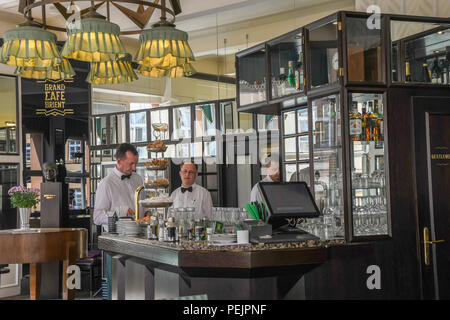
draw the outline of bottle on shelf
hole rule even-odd
[[[299,90],[303,90],[304,82],[304,78],[303,61],[303,57],[301,51],[298,55],[297,67],[298,75],[298,84],[297,89]]]
[[[287,82],[288,86],[292,88],[296,88],[296,82],[294,68],[293,61],[289,61],[288,64],[288,71]]]
[[[321,147],[323,144],[324,125],[323,116],[323,111],[322,106],[318,106],[316,110],[317,110],[317,119],[315,122],[314,135],[315,139],[314,143],[315,147]]]
[[[371,134],[371,140],[376,141],[377,141],[381,140],[380,135],[381,137],[380,131],[381,133],[380,124],[380,119],[381,117],[379,113],[378,106],[378,101],[376,98],[374,101],[373,111],[371,114],[372,119],[371,120],[372,127]]]
[[[362,120],[361,113],[358,112],[358,104],[356,101],[352,101],[352,106],[349,117],[350,117],[349,123],[350,125],[350,140],[353,141],[359,141],[362,135]]]
[[[439,84],[442,82],[441,79],[441,69],[439,65],[439,60],[437,56],[436,56],[433,62],[433,64],[431,68],[431,82],[435,84]]]
[[[405,73],[406,79],[405,77],[405,82],[412,82],[412,80],[410,68],[410,63],[411,62],[407,61],[405,63]]]
[[[442,59],[439,61],[439,65],[441,72],[440,76],[441,78],[441,83],[444,84],[448,84],[448,61],[447,63],[446,59]]]
[[[362,127],[362,131],[360,140],[363,141],[367,141],[366,129],[367,125],[367,116],[368,118],[367,111],[367,102],[363,102],[362,109],[361,119],[362,121],[361,125]]]
[[[331,97],[330,102],[330,118],[328,127],[329,131],[328,135],[329,143],[330,146],[335,146],[337,145],[336,136],[336,116],[335,99]]]
[[[278,89],[278,95],[279,97],[285,95],[286,79],[287,77],[285,73],[285,69],[284,67],[280,67],[280,71]]]
[[[379,100],[375,100],[375,111],[374,111],[377,117],[377,123],[379,140],[384,140],[384,129],[383,110],[383,105],[381,101],[379,103]]]
[[[430,83],[431,82],[430,71],[428,68],[428,65],[426,59],[425,59],[422,65],[422,80],[423,82]]]

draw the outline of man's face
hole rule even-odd
[[[279,182],[280,180],[280,176],[279,163],[271,160],[270,165],[267,169],[267,173],[274,182]]]
[[[182,185],[185,187],[189,187],[193,185],[198,175],[198,173],[194,164],[183,164],[181,168],[179,173],[182,181]]]
[[[136,166],[138,162],[139,158],[139,156],[138,155],[134,155],[131,151],[127,151],[126,153],[126,157],[123,159],[117,159],[117,169],[121,172],[128,175],[129,174],[136,170]]]

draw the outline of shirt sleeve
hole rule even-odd
[[[114,215],[111,209],[112,198],[111,200],[109,191],[108,193],[108,188],[104,181],[101,181],[97,189],[96,193],[93,218],[94,224],[99,225],[106,225],[107,227],[108,221],[108,216]]]
[[[210,192],[206,189],[205,188],[204,193],[202,207],[205,218],[212,219],[212,209],[213,205],[212,198]]]

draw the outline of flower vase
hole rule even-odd
[[[20,220],[21,227],[19,228],[23,230],[30,229],[30,222],[31,208],[19,208]]]

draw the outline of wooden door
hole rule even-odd
[[[427,299],[450,299],[450,170],[450,98],[431,98],[413,97],[415,145],[415,154],[418,212],[418,232],[421,276],[422,298]]]

